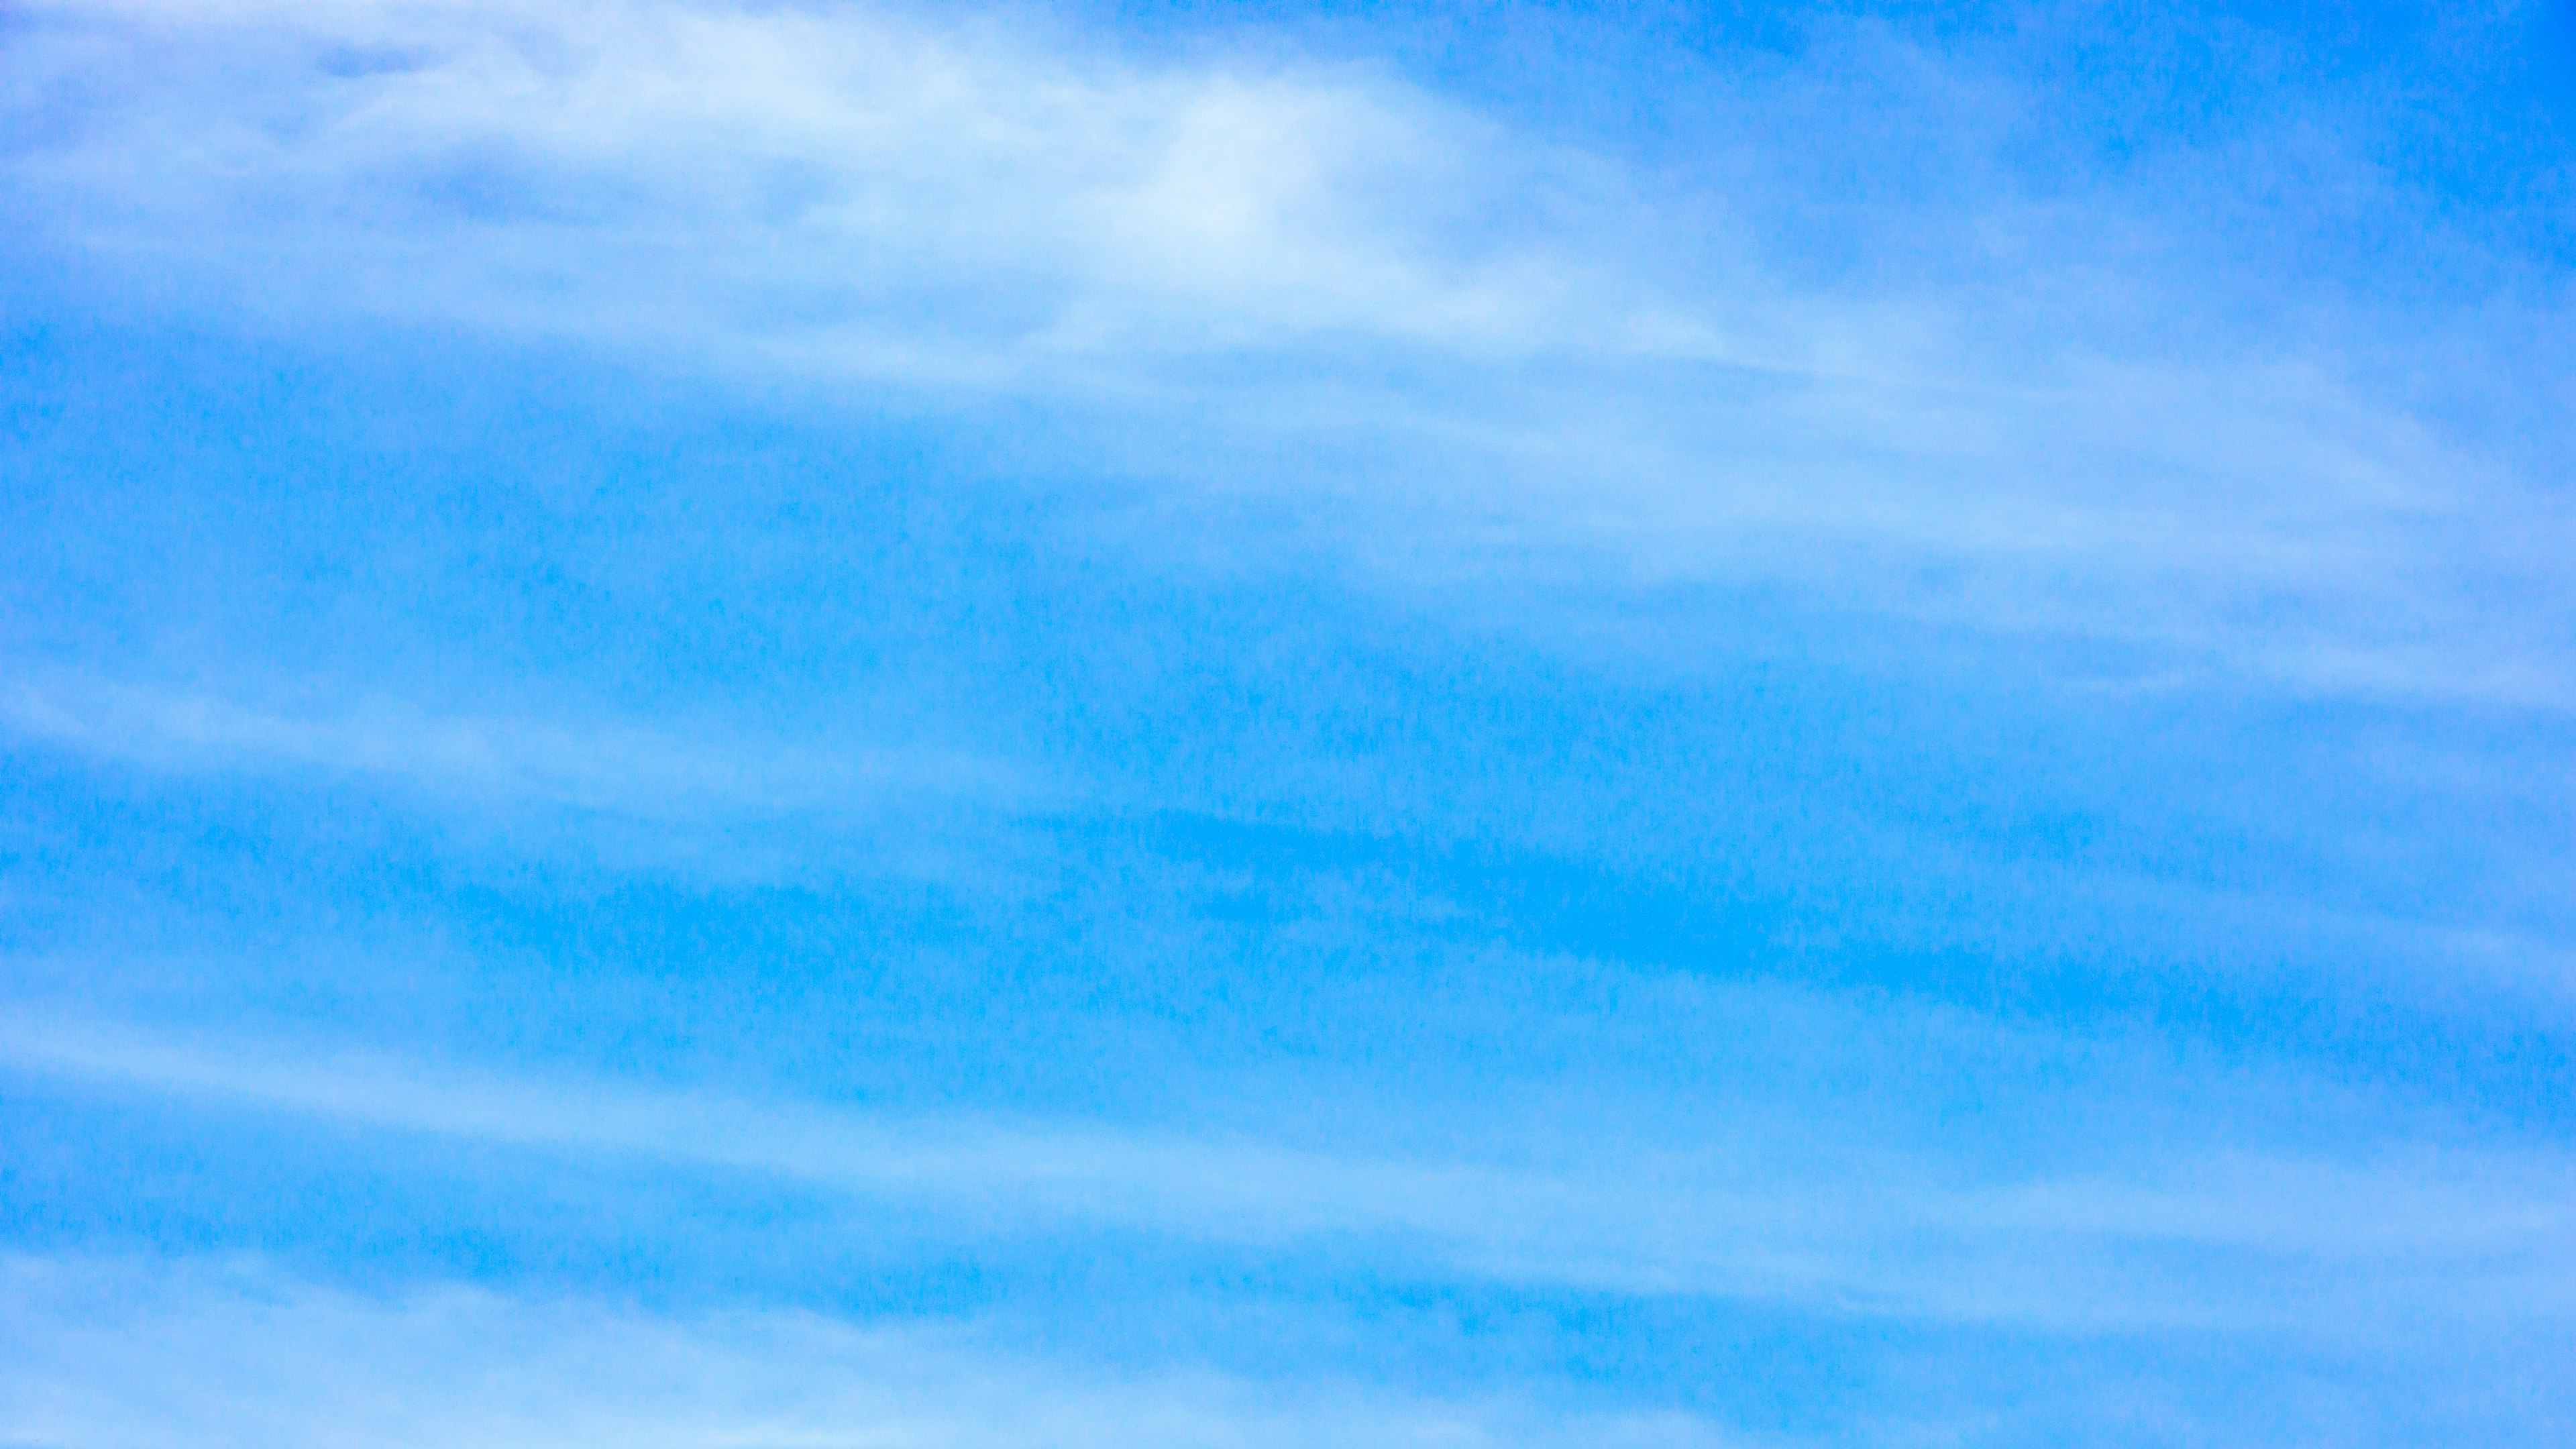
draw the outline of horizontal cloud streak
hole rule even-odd
[[[1816,201],[1757,182],[1713,198],[1512,127],[1382,71],[1307,63],[1139,63],[1095,47],[885,11],[495,4],[40,6],[14,48],[24,137],[5,162],[49,235],[131,270],[201,276],[299,318],[351,311],[597,342],[729,371],[865,382],[973,410],[1005,396],[1051,400],[1086,418],[1115,469],[1361,502],[1351,542],[1401,573],[1455,575],[1478,533],[1507,569],[1552,556],[1619,583],[1786,581],[1844,604],[1988,630],[2109,640],[2291,689],[2566,708],[2572,601],[2554,559],[2576,549],[2576,520],[2542,480],[2559,459],[2492,420],[2443,421],[2434,373],[2364,362],[2433,348],[2462,366],[2529,356],[2468,284],[2415,311],[2368,315],[2321,293],[2350,345],[2211,314],[2214,294],[2305,292],[2180,235],[2117,243],[2231,186],[2218,157],[2156,198],[2105,192],[2042,207],[1992,164],[1944,212],[1843,206],[1858,249],[1949,248],[1913,281],[1803,276],[1771,254],[1805,244],[1785,219]],[[1837,83],[1829,67],[1938,68],[1881,45],[1819,46],[1827,70],[1732,98],[1748,115]],[[1246,459],[1321,451],[1329,465],[1285,468]]]
[[[1193,1446],[1217,1443],[1263,1449],[1332,1445],[1717,1445],[1717,1432],[1682,1415],[1549,1412],[1506,1396],[1450,1400],[1397,1393],[1363,1383],[1273,1385],[1190,1368],[1145,1373],[1017,1354],[967,1325],[851,1326],[805,1312],[744,1312],[679,1319],[578,1300],[535,1300],[453,1286],[417,1286],[390,1300],[316,1288],[247,1267],[46,1260],[0,1256],[0,1438],[13,1445],[262,1446],[507,1444],[537,1449],[584,1446],[855,1445],[957,1449],[1007,1445]]]
[[[644,818],[848,811],[905,799],[1026,799],[1030,786],[1017,772],[972,755],[935,749],[831,748],[740,740],[709,742],[626,722],[588,723],[435,714],[389,702],[306,711],[251,706],[226,697],[60,677],[22,680],[0,692],[0,729],[20,737],[147,768],[225,773],[291,771],[390,781],[479,806],[552,805]]]
[[[995,24],[940,28],[881,12],[610,5],[79,7],[56,9],[28,59],[56,89],[93,94],[100,59],[120,51],[172,83],[114,121],[20,153],[21,174],[73,204],[67,218],[90,243],[188,255],[201,224],[260,253],[233,257],[292,291],[303,247],[335,274],[359,265],[378,277],[363,306],[750,351],[856,373],[987,381],[1106,351],[1239,347],[1326,334],[1387,338],[1477,354],[1561,350],[1602,335],[1601,279],[1528,223],[1525,181],[1574,186],[1573,158],[1530,170],[1491,129],[1410,89],[1357,72],[1143,70],[1103,56],[1058,55],[1004,38]],[[272,82],[249,111],[235,106],[241,75],[197,72],[186,52],[208,44]],[[1629,350],[1656,330],[1645,316],[1609,330],[1613,350]],[[1462,234],[1495,234],[1483,256],[1460,253]]]
[[[2566,1210],[2576,1191],[2568,1165],[2546,1156],[2422,1152],[2356,1164],[2208,1153],[2135,1175],[1979,1182],[1924,1156],[1821,1143],[1787,1165],[1743,1142],[1700,1142],[1588,1161],[1360,1158],[1237,1138],[1187,1138],[1098,1124],[904,1116],[668,1090],[423,1073],[364,1058],[242,1056],[24,1015],[0,1039],[0,1059],[19,1072],[328,1120],[363,1129],[426,1133],[530,1150],[636,1158],[680,1170],[748,1174],[868,1201],[929,1203],[969,1238],[1120,1230],[1253,1251],[1386,1245],[1418,1271],[1646,1294],[1713,1295],[1797,1304],[1817,1311],[2098,1331],[2164,1325],[2376,1339],[2426,1315],[2456,1321],[2554,1321],[2576,1311],[2576,1248]]]

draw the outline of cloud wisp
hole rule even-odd
[[[262,707],[228,697],[59,676],[22,678],[0,695],[0,728],[22,739],[151,770],[256,774],[273,771],[388,782],[485,811],[520,806],[561,807],[644,820],[849,812],[909,799],[998,801],[1027,798],[1031,788],[1020,772],[965,752],[925,748],[828,748],[772,742],[711,742],[628,722],[587,723],[433,713],[391,702],[341,703],[323,710]]]
[[[391,1299],[332,1291],[241,1264],[218,1267],[15,1257],[0,1258],[0,1439],[22,1445],[407,1446],[483,1443],[540,1446],[872,1445],[892,1449],[972,1449],[1000,1445],[1145,1446],[1499,1445],[1704,1446],[1724,1441],[1710,1426],[1673,1413],[1577,1413],[1504,1395],[1447,1399],[1409,1395],[1360,1382],[1284,1387],[1188,1367],[1151,1372],[1051,1360],[997,1344],[970,1325],[853,1326],[805,1312],[741,1312],[674,1318],[579,1299],[534,1299],[457,1286],[417,1286]]]
[[[279,1112],[371,1132],[427,1134],[535,1152],[638,1160],[681,1172],[750,1176],[864,1203],[933,1205],[954,1231],[998,1241],[1117,1231],[1260,1254],[1319,1248],[1413,1264],[1408,1273],[1629,1293],[1746,1299],[1871,1318],[2010,1324],[2090,1333],[2163,1327],[2373,1339],[2425,1318],[2506,1324],[2560,1320],[2576,1309],[2576,1254],[2563,1209],[2576,1187],[2565,1164],[2539,1155],[2435,1153],[2351,1163],[2205,1151],[2131,1175],[1989,1180],[1865,1143],[1822,1146],[1787,1164],[1742,1142],[1692,1142],[1583,1162],[1352,1156],[1237,1137],[1205,1138],[1103,1123],[968,1116],[933,1118],[639,1086],[432,1073],[369,1058],[237,1054],[23,1013],[0,1039],[0,1059],[18,1073],[241,1110]]]
[[[999,23],[937,25],[886,11],[612,3],[582,5],[59,7],[21,56],[47,89],[93,95],[101,59],[122,52],[177,88],[133,96],[145,109],[19,154],[21,175],[63,199],[63,217],[87,243],[188,259],[193,225],[265,246],[228,259],[292,296],[297,275],[371,275],[362,305],[385,312],[717,350],[743,360],[918,382],[1001,384],[1037,372],[1064,377],[1109,353],[1227,350],[1336,334],[1477,354],[1562,350],[1598,333],[1601,285],[1538,227],[1488,224],[1527,203],[1504,136],[1410,88],[1361,72],[1152,69],[1008,38]],[[185,53],[206,44],[273,82],[243,111],[242,73],[205,73]],[[1459,236],[1491,229],[1502,238],[1481,258],[1459,254]]]
[[[288,317],[389,317],[576,342],[716,371],[886,389],[967,411],[1031,397],[1088,419],[1111,466],[1201,489],[1255,487],[1359,503],[1351,544],[1408,573],[1454,571],[1483,537],[1506,562],[1546,554],[1617,582],[1786,582],[1847,604],[1973,628],[2112,641],[2293,690],[2565,708],[2571,598],[2551,560],[2576,547],[2576,525],[2527,447],[2436,416],[2418,383],[2360,360],[2434,348],[2464,367],[2515,353],[2482,293],[2378,317],[2323,296],[2350,348],[2259,324],[2139,322],[2210,311],[2209,294],[2301,288],[2185,241],[2230,164],[2215,156],[2166,190],[2039,207],[1995,164],[1941,216],[1842,205],[1850,225],[1955,251],[1916,281],[1794,278],[1760,237],[1817,201],[1771,182],[1711,195],[1585,146],[1530,133],[1381,68],[1231,55],[1147,64],[1069,32],[867,10],[608,0],[573,6],[51,4],[34,8],[12,48],[18,143],[4,162],[46,237],[135,275],[191,276]],[[1832,66],[1938,71],[1939,56],[1819,44],[1823,70],[1732,98],[1746,114],[1851,80]],[[1324,452],[1321,469],[1243,461]]]

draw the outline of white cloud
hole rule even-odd
[[[710,1449],[723,1445],[970,1449],[1009,1445],[1151,1449],[1156,1446],[1588,1445],[1673,1449],[1721,1442],[1708,1426],[1677,1415],[1568,1414],[1500,1398],[1442,1401],[1355,1383],[1261,1384],[1205,1370],[1128,1371],[1014,1354],[964,1325],[853,1326],[803,1312],[738,1312],[665,1317],[571,1298],[537,1299],[436,1284],[372,1297],[299,1283],[247,1265],[101,1262],[0,1257],[0,1442],[29,1446],[256,1446],[260,1447],[505,1445],[521,1449]]]
[[[393,782],[436,798],[477,805],[556,805],[638,818],[849,811],[901,798],[1026,798],[1029,784],[1004,765],[960,751],[730,740],[719,746],[670,731],[618,720],[585,722],[434,713],[393,701],[336,701],[322,709],[251,705],[229,697],[113,683],[78,676],[28,674],[0,692],[0,727],[17,736],[155,769],[237,771],[293,770]]]
[[[1335,332],[1486,354],[1565,346],[1604,323],[1574,261],[1504,213],[1530,210],[1522,177],[1566,184],[1466,115],[1363,71],[1143,69],[1100,54],[1049,52],[976,24],[941,27],[880,12],[670,3],[63,6],[45,14],[23,64],[113,114],[86,116],[64,143],[19,156],[22,178],[51,190],[84,241],[174,260],[218,249],[291,307],[354,300],[366,308],[792,360],[835,373],[994,382],[1110,352],[1258,345]]]
[[[2292,314],[2303,280],[2242,269],[2196,237],[2228,159],[2155,190],[2026,203],[2002,166],[1968,167],[1947,213],[1840,205],[1852,249],[1939,252],[1918,281],[1794,279],[1749,240],[1819,200],[1750,183],[1720,194],[1521,131],[1377,69],[1236,57],[1147,64],[1064,30],[856,8],[740,7],[686,0],[306,4],[45,4],[13,40],[10,175],[40,233],[89,250],[116,277],[177,276],[287,327],[353,313],[596,343],[694,368],[882,387],[959,403],[1036,395],[1094,417],[1098,458],[1114,469],[1331,497],[1351,545],[1398,571],[1449,573],[1486,543],[1513,569],[1540,555],[1635,582],[1784,580],[1833,603],[1995,630],[2130,642],[2176,664],[2308,690],[2566,707],[2576,517],[2541,478],[2551,459],[2418,405],[2437,372],[2530,366],[2483,294],[2373,317],[2324,295],[2344,344],[2211,316],[2211,294],[2277,293]],[[1732,99],[1748,117],[1835,86],[1852,77],[1808,73]],[[1938,58],[1819,50],[1827,64],[1937,73]]]
[[[641,1158],[683,1171],[754,1175],[862,1201],[924,1203],[970,1238],[1134,1231],[1264,1253],[1321,1244],[1393,1251],[1409,1272],[1648,1294],[1712,1295],[1791,1303],[1826,1312],[2095,1330],[2182,1325],[2378,1340],[2425,1321],[2554,1322],[2576,1313],[2576,1250],[2564,1209],[2576,1194],[2569,1164],[2544,1154],[2396,1152],[2353,1163],[2207,1150],[2113,1174],[1999,1181],[1862,1142],[1815,1141],[1801,1154],[1757,1145],[1752,1122],[1743,1140],[1685,1143],[1577,1161],[1363,1157],[1239,1138],[1196,1138],[1098,1123],[905,1116],[622,1085],[438,1074],[361,1056],[244,1055],[20,1012],[0,1037],[0,1063],[58,1079],[316,1118],[368,1130],[436,1134],[533,1151]]]

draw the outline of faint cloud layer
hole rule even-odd
[[[525,1446],[871,1445],[891,1449],[976,1449],[980,1446],[1244,1446],[1498,1445],[1715,1446],[1722,1436],[1685,1416],[1546,1411],[1501,1395],[1448,1401],[1353,1383],[1272,1385],[1190,1368],[1151,1373],[1040,1358],[998,1347],[968,1325],[861,1328],[794,1311],[665,1318],[578,1300],[522,1298],[458,1287],[415,1288],[391,1299],[327,1291],[238,1264],[230,1269],[0,1257],[0,1440],[19,1445],[255,1445],[270,1449],[363,1443],[394,1448],[468,1443]]]
[[[1379,69],[1232,58],[1146,65],[1041,26],[654,0],[565,6],[44,5],[12,42],[12,176],[47,235],[133,274],[190,276],[277,319],[358,313],[590,341],[718,371],[864,382],[963,406],[1034,396],[1094,420],[1108,465],[1176,479],[1351,500],[1350,544],[1409,577],[1558,557],[1625,585],[1786,580],[1836,602],[1982,629],[2113,641],[2292,689],[2567,708],[2574,522],[2543,477],[2553,458],[2422,404],[2435,375],[2529,369],[2483,295],[2375,316],[2198,239],[2222,171],[2039,207],[1992,165],[1936,216],[1840,203],[1841,246],[1937,252],[1910,280],[1793,275],[1757,238],[1819,202],[1776,181],[1684,182],[1518,129]],[[2335,320],[2298,330],[2226,316],[2224,296],[2254,291]],[[1938,57],[1820,51],[1828,61],[1922,72]],[[1833,83],[1818,74],[1777,83],[1781,98]]]
[[[0,728],[17,736],[147,768],[255,772],[283,769],[388,781],[481,806],[558,805],[639,818],[844,811],[902,799],[1001,799],[1027,796],[1028,784],[1003,766],[967,754],[928,749],[834,749],[737,740],[714,743],[620,721],[593,724],[434,714],[388,702],[337,705],[322,711],[264,708],[217,696],[60,677],[23,681],[0,695]]]
[[[501,5],[58,7],[22,62],[53,93],[104,100],[103,62],[145,66],[157,83],[16,163],[74,208],[63,220],[84,241],[158,256],[251,246],[227,258],[306,303],[337,297],[371,310],[626,339],[915,383],[1000,382],[1117,352],[1206,351],[1339,333],[1500,355],[1646,329],[1601,313],[1605,288],[1534,223],[1582,168],[1574,159],[1516,161],[1504,135],[1407,87],[1359,72],[1145,70],[1098,55],[1048,52],[973,23],[941,28],[883,13],[648,3]]]
[[[1976,1182],[1924,1158],[1823,1142],[1790,1167],[1724,1141],[1569,1164],[1352,1157],[1234,1138],[1199,1140],[1098,1124],[906,1117],[625,1086],[436,1076],[368,1058],[313,1060],[243,1056],[25,1015],[0,1038],[0,1060],[23,1072],[302,1115],[378,1130],[421,1132],[545,1151],[632,1156],[683,1169],[749,1174],[869,1200],[928,1202],[969,1238],[1127,1229],[1271,1252],[1299,1244],[1385,1245],[1419,1273],[1636,1293],[1735,1296],[1861,1316],[2034,1325],[2086,1331],[2185,1326],[2377,1341],[2428,1315],[2457,1322],[2557,1321],[2576,1311],[2576,1257],[2562,1210],[2571,1186],[2566,1163],[2535,1154],[2419,1154],[2363,1164],[2206,1152],[2122,1176]]]

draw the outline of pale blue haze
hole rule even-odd
[[[2576,1427],[2576,197],[2576,12],[2567,8],[1067,5],[967,10],[631,1],[29,3],[0,11],[0,1446],[2555,1445]]]

